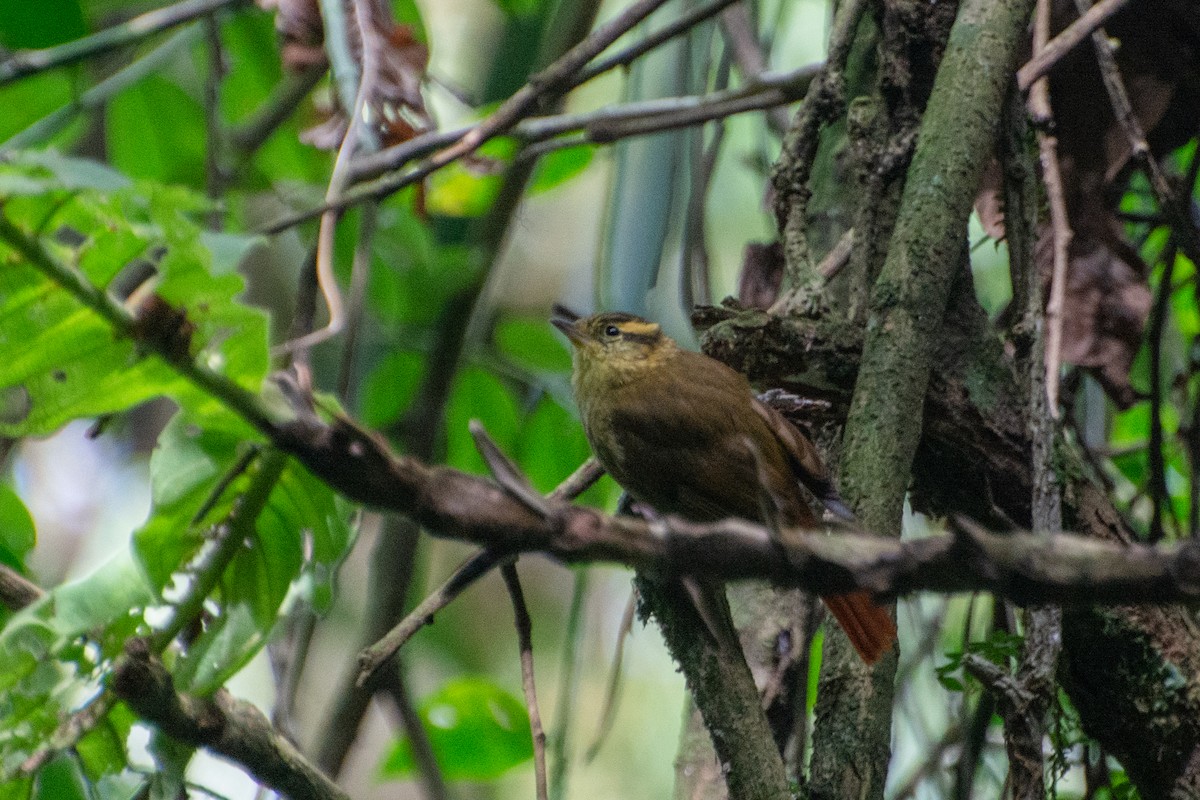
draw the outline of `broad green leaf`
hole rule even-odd
[[[36,537],[34,522],[21,500],[11,488],[5,484],[0,484],[0,562],[18,571],[24,571],[24,559],[35,543]]]
[[[506,316],[497,323],[494,334],[496,344],[500,352],[515,363],[532,371],[565,373],[571,370],[571,353],[561,337],[544,317]]]
[[[409,26],[412,30],[415,39],[424,43],[428,43],[428,36],[418,4],[413,0],[392,0],[391,4],[393,16],[397,23]]]
[[[487,467],[478,453],[469,430],[469,422],[475,418],[482,423],[490,437],[507,453],[512,454],[520,424],[516,400],[508,388],[489,372],[477,367],[468,367],[460,372],[455,381],[446,410],[447,442],[447,463],[459,469],[480,474],[487,474]]]
[[[540,158],[531,180],[529,191],[531,195],[542,193],[561,185],[582,172],[590,165],[595,152],[595,147],[590,145],[566,148],[554,151]]]
[[[388,354],[374,367],[364,380],[359,397],[359,416],[365,425],[375,428],[380,428],[398,421],[412,403],[425,372],[425,360],[420,354],[410,351],[399,351]]]
[[[52,759],[37,772],[33,797],[37,800],[90,800],[85,778],[76,759],[70,753],[61,753]]]
[[[547,396],[543,396],[533,411],[526,419],[516,443],[517,449],[515,455],[519,465],[537,489],[548,493],[590,456],[590,449],[580,423],[565,410]]]
[[[62,719],[79,708],[98,693],[106,666],[131,636],[144,632],[141,611],[155,600],[155,595],[128,552],[119,553],[90,575],[57,588],[11,618],[0,633],[0,770],[5,778],[56,730]],[[93,749],[98,771],[111,761]],[[116,716],[114,723],[119,731],[127,726]]]
[[[227,609],[221,616],[210,621],[203,632],[180,660],[173,674],[177,686],[183,691],[204,695],[213,692],[244,667],[266,643],[266,633],[253,617],[248,606],[240,604]]]
[[[108,103],[105,124],[105,138],[111,164],[130,176],[201,188],[205,185],[206,128],[202,106],[177,85],[161,75],[152,75],[119,93]]]
[[[66,191],[77,183],[101,184],[111,180],[110,172],[80,168],[70,159],[51,163],[0,165],[0,181],[13,175],[55,180],[62,188],[43,197],[15,197],[5,205],[10,219],[32,236],[36,226],[56,236],[42,236],[41,243],[62,265],[74,265],[80,277],[98,288],[107,288],[131,262],[161,254],[157,262],[156,293],[187,320],[175,326],[193,357],[252,391],[257,391],[268,365],[266,315],[236,301],[244,286],[240,276],[229,271],[232,260],[254,241],[247,238],[206,236],[192,217],[207,202],[187,191],[145,184],[115,191]],[[158,357],[141,354],[132,341],[117,338],[109,324],[71,293],[0,242],[0,258],[8,262],[0,274],[0,435],[44,435],[72,419],[121,411],[153,397],[167,394],[208,424],[223,423],[247,438],[256,436],[246,424],[229,417],[221,403],[182,379]],[[212,274],[213,256],[206,243],[216,243],[221,274]]]
[[[178,680],[196,691],[210,691],[242,667],[265,643],[283,602],[291,590],[303,591],[320,610],[329,606],[336,566],[351,546],[347,509],[339,504],[331,489],[294,461],[289,461],[272,487],[264,508],[255,521],[255,535],[240,548],[222,578],[216,616],[180,663]],[[224,520],[233,508],[237,497],[259,478],[254,465],[231,481],[227,479],[246,445],[236,436],[196,425],[180,413],[166,426],[151,460],[153,511],[145,526],[134,535],[138,553],[156,586],[165,586],[173,575],[186,568],[203,541],[205,531]],[[205,515],[197,520],[198,511],[207,508]]]
[[[74,749],[79,757],[81,766],[90,783],[97,784],[107,779],[115,778],[122,773],[128,761],[126,743],[136,719],[127,707],[119,703],[114,705],[100,722],[83,736],[76,744]],[[128,783],[117,782],[111,785],[114,790]]]
[[[50,47],[83,36],[88,32],[78,0],[40,0],[35,3],[24,0],[0,0],[0,44],[9,49],[29,49]]]
[[[486,781],[498,777],[511,768],[530,759],[533,755],[530,724],[524,703],[483,677],[469,677],[452,680],[420,704],[419,712],[438,763],[445,776],[452,780]],[[408,739],[400,739],[393,746],[381,767],[383,778],[399,778],[410,774],[414,766]]]
[[[427,182],[426,207],[430,213],[452,217],[477,217],[485,213],[491,206],[500,188],[502,181],[501,173],[505,162],[511,158],[517,147],[511,139],[497,138],[485,143],[479,150],[480,160],[467,163],[456,161],[431,175]]]

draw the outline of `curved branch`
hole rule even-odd
[[[306,760],[294,746],[271,725],[262,712],[247,702],[236,700],[224,690],[218,690],[211,699],[176,693],[170,674],[152,655],[145,640],[133,639],[126,645],[126,654],[115,666],[111,687],[137,715],[154,725],[167,736],[194,747],[202,747],[235,762],[262,784],[293,800],[349,800],[349,796]]]

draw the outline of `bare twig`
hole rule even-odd
[[[520,652],[523,688],[531,729],[534,755],[536,794],[537,800],[548,800],[548,787],[546,767],[546,738],[540,717],[534,675],[533,652],[531,634],[531,621],[514,562],[508,562],[500,568],[512,602]]]
[[[1175,238],[1181,250],[1195,263],[1200,263],[1200,231],[1188,208],[1173,189],[1150,149],[1145,133],[1133,109],[1113,54],[1113,46],[1103,28],[1097,28],[1091,35],[1102,78],[1109,96],[1115,118],[1125,133],[1131,149],[1131,156],[1145,172],[1160,210],[1170,223]],[[1087,0],[1075,0],[1080,13],[1086,15]],[[1185,190],[1190,195],[1192,186]]]
[[[605,107],[591,111],[533,117],[521,121],[508,134],[527,144],[538,144],[555,137],[574,132],[583,132],[583,137],[571,142],[571,146],[599,141],[612,141],[624,137],[694,125],[736,114],[785,104],[801,97],[820,68],[819,63],[788,71],[763,73],[735,88],[699,96],[674,97],[639,101]],[[463,129],[429,132],[375,154],[356,158],[352,165],[352,178],[359,182],[399,168],[457,140],[471,129]],[[356,198],[379,192],[378,185],[366,185],[352,194]],[[271,231],[288,227],[281,222],[272,226]],[[344,200],[350,202],[350,194]]]
[[[174,34],[143,57],[120,69],[84,92],[71,103],[52,112],[0,144],[0,153],[20,149],[41,142],[64,128],[81,112],[100,107],[114,95],[154,73],[160,71],[183,51],[201,38],[203,31],[199,25],[192,25]]]
[[[250,117],[230,130],[228,138],[231,145],[242,157],[247,157],[256,152],[278,127],[293,114],[300,103],[320,81],[328,69],[325,63],[309,65],[299,72],[289,72],[273,87],[270,95]]]
[[[547,496],[547,500],[553,501],[570,500],[577,497],[589,488],[604,474],[604,470],[594,458],[590,457]]]
[[[326,32],[326,49],[330,56],[343,108],[349,110],[349,120],[332,170],[325,197],[326,204],[341,194],[349,184],[349,167],[352,155],[362,145],[372,151],[375,138],[364,125],[365,111],[378,83],[380,44],[372,26],[367,0],[355,0],[353,5],[361,44],[361,78],[352,55],[348,35],[343,24],[344,9],[341,0],[324,0],[320,4]],[[345,325],[343,302],[334,272],[333,261],[334,236],[338,215],[333,209],[321,214],[316,249],[316,271],[318,282],[328,310],[328,321],[324,327],[284,343],[275,349],[276,354],[309,348],[338,334]],[[349,89],[357,82],[356,90]]]
[[[707,4],[694,7],[682,14],[675,20],[636,43],[581,70],[572,80],[572,88],[583,84],[602,74],[615,68],[627,66],[640,57],[663,44],[688,31],[700,23],[714,16],[739,0],[715,0]]]
[[[515,559],[515,554],[485,549],[468,559],[436,590],[425,599],[379,641],[362,651],[358,658],[360,672],[356,684],[361,688],[371,676],[385,662],[421,628],[432,623],[436,613],[444,608],[467,588],[499,564]]]
[[[614,721],[623,673],[623,658],[626,640],[631,633],[637,604],[637,593],[636,589],[630,593],[618,629],[617,638],[599,723],[592,741],[586,750],[584,758],[586,764],[592,761],[605,741]]]
[[[804,259],[789,259],[786,267],[782,291],[773,308],[774,313],[786,311],[794,300],[794,292],[804,281],[804,272],[812,269],[814,265],[801,262],[810,258],[804,228],[807,224],[807,206],[811,191],[808,184],[819,141],[820,127],[842,114],[845,104],[844,71],[856,30],[867,5],[866,0],[849,0],[839,5],[834,20],[826,63],[814,81],[810,84],[800,111],[784,141],[783,150],[771,179],[775,193],[774,210],[777,227],[785,241],[785,249],[804,254]]]
[[[817,271],[825,280],[830,280],[840,272],[848,263],[852,254],[854,237],[854,227],[845,231],[838,241],[817,266]]]
[[[1017,75],[1018,86],[1022,92],[1028,90],[1036,81],[1045,76],[1056,63],[1094,31],[1104,24],[1106,20],[1129,3],[1129,0],[1101,0],[1053,39],[1037,50],[1029,61],[1018,70]]]
[[[477,448],[493,476],[504,491],[531,511],[544,516],[550,514],[548,504],[532,485],[516,464],[491,439],[480,421],[472,419],[469,423],[469,429]]]
[[[721,14],[720,23],[734,60],[744,79],[750,79],[767,71],[768,59],[754,29],[749,9],[746,4],[738,4],[727,9]],[[766,115],[766,120],[770,129],[777,135],[781,137],[786,134],[789,120],[787,111],[782,108],[771,108]]]
[[[1053,245],[1053,264],[1049,295],[1045,310],[1045,387],[1047,398],[1047,410],[1056,420],[1059,415],[1059,375],[1061,368],[1065,297],[1069,262],[1069,247],[1072,236],[1057,154],[1057,137],[1050,132],[1052,116],[1048,79],[1042,78],[1032,88],[1028,102],[1031,115],[1038,127],[1038,140],[1043,182],[1046,189],[1050,210]],[[1034,24],[1034,53],[1041,52],[1049,38],[1050,0],[1037,0]]]
[[[46,49],[18,51],[0,63],[0,87],[29,75],[67,65],[150,37],[161,32],[228,7],[248,3],[248,0],[185,0],[178,3],[140,15],[120,24],[88,36]]]
[[[366,196],[383,197],[421,180],[450,163],[472,153],[492,138],[506,133],[522,119],[530,115],[542,104],[571,89],[571,80],[585,64],[663,4],[666,0],[637,0],[608,22],[598,28],[545,69],[531,77],[527,83],[484,120],[469,129],[450,145],[436,152],[412,170],[380,182],[363,195],[339,199],[329,198],[316,213],[323,213],[362,200]],[[312,212],[308,212],[304,216],[274,223],[268,230],[276,232],[310,217]]]
[[[11,611],[17,611],[31,604],[43,596],[43,590],[7,565],[0,563],[0,602]]]

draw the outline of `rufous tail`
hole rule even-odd
[[[826,596],[821,598],[846,633],[850,641],[864,662],[869,665],[874,663],[889,649],[896,638],[896,628],[888,611],[875,603],[867,592],[856,592],[842,595]]]

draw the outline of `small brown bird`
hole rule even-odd
[[[777,411],[756,399],[745,376],[713,358],[680,348],[657,324],[626,313],[602,313],[582,319],[558,306],[552,322],[573,344],[573,388],[587,436],[600,463],[631,496],[661,512],[705,523],[733,516],[764,522],[764,493],[775,500],[774,521],[783,527],[813,528],[818,523],[800,487],[801,483],[837,514],[850,516],[836,492],[812,443]],[[866,664],[873,663],[890,647],[897,634],[890,615],[864,592],[822,598]]]

